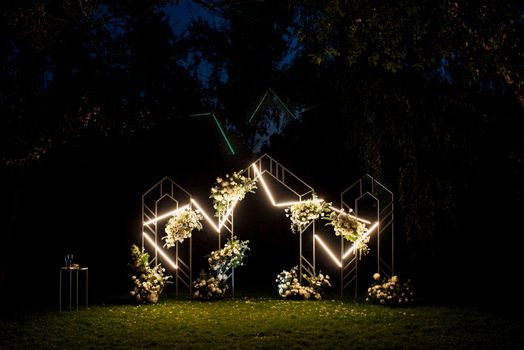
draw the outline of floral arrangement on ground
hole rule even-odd
[[[134,297],[137,303],[157,303],[161,293],[166,285],[173,276],[164,276],[165,269],[159,263],[154,267],[150,267],[149,254],[135,245],[132,245],[131,249],[132,261],[133,259],[132,266],[136,274],[132,276],[134,287],[132,291],[130,291],[130,295]]]
[[[182,243],[185,239],[190,238],[194,229],[202,230],[202,223],[203,217],[198,210],[194,210],[188,207],[172,216],[168,221],[165,228],[165,232],[167,235],[162,238],[165,242],[164,247],[171,248],[178,242]]]
[[[375,273],[373,276],[374,281],[372,286],[368,290],[368,296],[366,301],[378,304],[396,306],[414,304],[414,289],[410,280],[404,283],[400,283],[399,278],[395,275],[388,279],[386,277],[382,278],[379,273]]]
[[[277,275],[276,281],[278,285],[278,292],[281,297],[288,299],[306,300],[310,299],[321,300],[326,288],[331,287],[330,277],[321,273],[311,276],[303,273],[303,278],[308,282],[309,286],[304,286],[300,284],[298,276],[298,266],[294,266],[290,271],[283,271]]]
[[[246,253],[249,249],[249,241],[240,241],[236,236],[231,236],[222,249],[210,253],[208,257],[208,263],[209,265],[207,273],[203,271],[200,276],[193,284],[194,291],[192,296],[196,299],[205,300],[215,300],[225,297],[228,290],[227,280],[231,269],[243,266]]]
[[[291,221],[291,229],[293,233],[299,233],[308,226],[311,221],[319,218],[323,218],[331,211],[330,207],[331,203],[327,203],[320,199],[314,194],[313,194],[312,198],[292,205],[288,208],[285,209],[286,217],[289,217]]]
[[[243,199],[248,192],[254,193],[256,186],[256,180],[243,176],[240,172],[235,172],[231,175],[226,175],[224,179],[217,177],[215,185],[211,189],[211,193],[210,197],[213,201],[213,206],[215,210],[215,216],[220,217],[224,215],[230,207],[231,205]]]

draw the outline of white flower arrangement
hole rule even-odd
[[[164,247],[171,248],[178,242],[183,242],[185,238],[190,238],[194,229],[202,230],[202,223],[203,217],[198,210],[194,210],[188,206],[187,208],[177,213],[172,217],[168,221],[165,228],[165,232],[167,235],[162,238],[165,242]]]
[[[381,282],[381,276],[377,272],[372,276],[375,281],[372,286],[368,290],[368,296],[365,301],[387,305],[398,306],[410,304],[414,302],[414,290],[410,280],[401,284],[397,276],[393,276],[388,279],[384,278]]]
[[[193,298],[203,300],[213,300],[225,297],[228,287],[227,282],[229,270],[243,265],[243,261],[246,256],[246,252],[249,248],[248,245],[249,241],[240,241],[233,235],[227,242],[222,249],[216,251],[212,251],[208,258],[209,268],[207,274],[202,272],[200,277],[193,284],[194,287]]]
[[[369,251],[368,243],[371,238],[366,235],[367,229],[365,225],[359,221],[353,216],[348,213],[343,212],[338,212],[332,211],[328,218],[329,222],[325,225],[333,225],[336,236],[341,236],[348,241],[353,242],[355,249],[359,252],[359,256],[366,255]]]
[[[332,204],[323,201],[317,198],[317,195],[313,194],[312,198],[292,205],[288,208],[285,209],[286,217],[289,217],[291,221],[291,229],[293,233],[300,232],[308,226],[311,221],[319,218],[323,218],[327,217],[325,215],[332,211],[329,207]]]
[[[276,279],[279,295],[287,299],[295,299],[306,300],[314,298],[316,300],[321,300],[325,287],[332,287],[329,281],[330,277],[321,273],[317,276],[307,276],[305,273],[303,276],[309,284],[309,286],[304,286],[300,284],[297,271],[299,266],[294,266],[289,272],[285,270],[278,274]]]
[[[215,210],[215,216],[219,217],[225,214],[230,207],[234,203],[243,199],[248,192],[254,193],[254,190],[257,189],[255,180],[244,176],[237,172],[235,172],[231,175],[226,175],[224,179],[217,177],[215,185],[211,189],[211,194],[209,198],[213,198],[213,206]]]
[[[227,242],[221,250],[213,251],[209,254],[208,260],[210,271],[218,275],[224,275],[231,269],[243,265],[243,261],[246,256],[246,253],[249,249],[248,245],[250,241],[239,241],[237,237],[232,236]]]
[[[132,245],[131,252],[133,260],[133,267],[138,277],[135,275],[131,276],[135,287],[130,291],[130,295],[135,297],[137,303],[154,303],[158,302],[159,297],[163,290],[165,285],[172,276],[164,276],[165,269],[159,264],[152,268],[150,267],[149,254],[142,249],[139,249],[136,245]]]
[[[200,300],[209,300],[220,299],[225,297],[228,287],[225,279],[221,275],[208,277],[205,273],[202,272],[200,277],[193,284],[194,288],[193,297]]]

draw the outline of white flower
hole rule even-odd
[[[373,278],[375,281],[379,281],[381,276],[380,275],[379,273],[375,273],[373,276]]]

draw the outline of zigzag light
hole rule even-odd
[[[177,213],[186,209],[189,205],[184,205],[184,206],[166,213],[159,216],[154,219],[148,221],[142,224],[144,225],[144,226],[156,223],[156,222],[165,218],[173,215]]]
[[[144,232],[143,231],[143,235],[146,239],[155,249],[174,269],[178,269],[178,268],[177,264],[172,261],[167,255],[155,242],[151,237]]]
[[[204,218],[217,233],[220,233],[228,218],[232,213],[238,201],[234,201],[226,213],[218,223],[218,225],[212,220],[210,216],[198,203],[195,199],[191,198],[190,201],[202,214]],[[286,207],[302,202],[300,201],[276,202],[258,167],[253,162],[252,166],[255,173],[255,181],[259,180],[271,204],[276,207]],[[354,245],[343,255],[341,260],[338,260],[335,255],[323,240],[319,236],[315,234],[314,238],[337,265],[337,266],[342,267],[342,261],[355,251],[355,247]],[[164,257],[176,270],[178,267],[156,244],[144,231],[143,233],[144,237],[155,247],[162,257]],[[164,214],[156,218],[144,223],[144,225],[149,225],[185,209],[189,206],[189,204]],[[366,224],[370,224],[370,222],[353,215],[348,214],[341,210],[330,206],[330,209],[336,212],[348,215],[352,218]],[[364,234],[364,238],[368,236],[377,228],[379,223],[375,222]]]

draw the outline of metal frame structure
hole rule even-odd
[[[383,275],[390,277],[394,274],[395,267],[394,240],[394,196],[391,191],[378,181],[368,174],[366,174],[341,193],[340,196],[341,209],[348,211],[353,210],[356,216],[361,217],[372,216],[367,219],[378,222],[376,238],[376,252],[377,256],[376,265],[376,271]],[[358,292],[358,258],[355,252],[346,264],[341,260],[343,265],[341,269],[341,297],[343,297],[344,291],[352,284],[354,284],[355,298]],[[376,209],[374,213],[365,212],[360,204],[363,200],[370,200],[375,203]],[[381,250],[381,237],[388,233],[390,233],[390,241],[385,241],[383,245],[389,245],[389,251],[385,249]],[[341,258],[344,251],[345,240],[341,237]],[[353,208],[348,204],[352,202]]]
[[[314,188],[309,185],[281,164],[266,154],[264,154],[252,163],[246,170],[249,177],[254,179],[262,176],[266,174],[270,176],[284,187],[295,195],[299,201],[306,199],[306,196],[311,196],[315,193]],[[315,275],[315,251],[316,245],[315,238],[315,219],[299,232],[299,269],[300,283],[302,283],[303,270],[310,275]],[[309,261],[305,255],[304,257],[303,233],[311,227],[312,229],[312,257]],[[292,187],[290,181],[294,181],[304,187],[300,193],[298,189]],[[255,169],[252,167],[256,167],[258,174],[255,173]]]
[[[154,256],[150,263],[159,264],[159,256],[164,254],[159,248],[162,244],[159,228],[159,221],[167,220],[170,216],[168,212],[159,213],[159,205],[164,202],[172,203],[175,210],[179,210],[186,205],[191,205],[192,195],[179,185],[168,177],[164,177],[142,195],[142,249],[145,245],[146,234],[152,236],[151,240],[154,242]],[[192,294],[192,238],[189,239],[182,243],[177,242],[175,246],[175,260],[176,264],[175,275],[175,280],[176,296],[179,297],[179,282],[188,288],[190,297]],[[181,249],[188,249],[189,258],[185,262],[181,255]]]
[[[361,217],[376,222],[369,232],[376,228],[377,271],[387,276],[394,275],[394,197],[392,192],[379,182],[369,175],[365,175],[340,194],[340,209],[348,212],[353,211],[360,221],[368,222]],[[233,203],[223,216],[219,217],[217,226],[194,199],[190,193],[166,176],[142,195],[142,246],[144,247],[146,237],[154,246],[155,251],[152,263],[159,264],[158,255],[168,258],[159,247],[161,239],[158,235],[158,222],[169,217],[186,206],[194,205],[201,210],[205,218],[218,233],[218,249],[221,249],[222,226],[230,236],[234,236],[234,212],[237,202]],[[315,192],[313,188],[281,164],[265,153],[240,173],[250,178],[260,180],[273,206],[283,207],[309,199]],[[346,251],[343,236],[340,240],[340,261],[316,234],[315,220],[313,220],[299,232],[299,275],[301,284],[303,274],[307,273],[312,276],[316,273],[316,248],[317,240],[341,268],[340,276],[341,280],[340,292],[342,298],[345,290],[353,283],[355,287],[355,296],[357,295],[358,269],[358,259],[356,250],[351,248]],[[188,243],[177,243],[175,247],[176,275],[176,292],[177,298],[179,293],[179,281],[187,287],[191,299],[192,293],[192,238],[188,238]],[[263,178],[264,174],[270,177],[295,196],[297,201],[280,203],[276,203]],[[312,252],[311,257],[305,255],[305,241],[303,236],[310,229],[312,233]],[[159,213],[159,204],[165,201],[172,202],[174,211]],[[233,299],[235,291],[235,272],[233,268],[227,279],[231,279]],[[366,199],[374,203],[371,207],[376,207],[375,213],[366,212],[365,203]],[[184,247],[188,247],[188,262],[182,259],[178,251]],[[390,242],[381,243],[381,236],[390,231]],[[390,244],[390,250],[382,249],[384,245]],[[152,240],[148,235],[153,236]],[[345,263],[346,258],[350,259]]]

